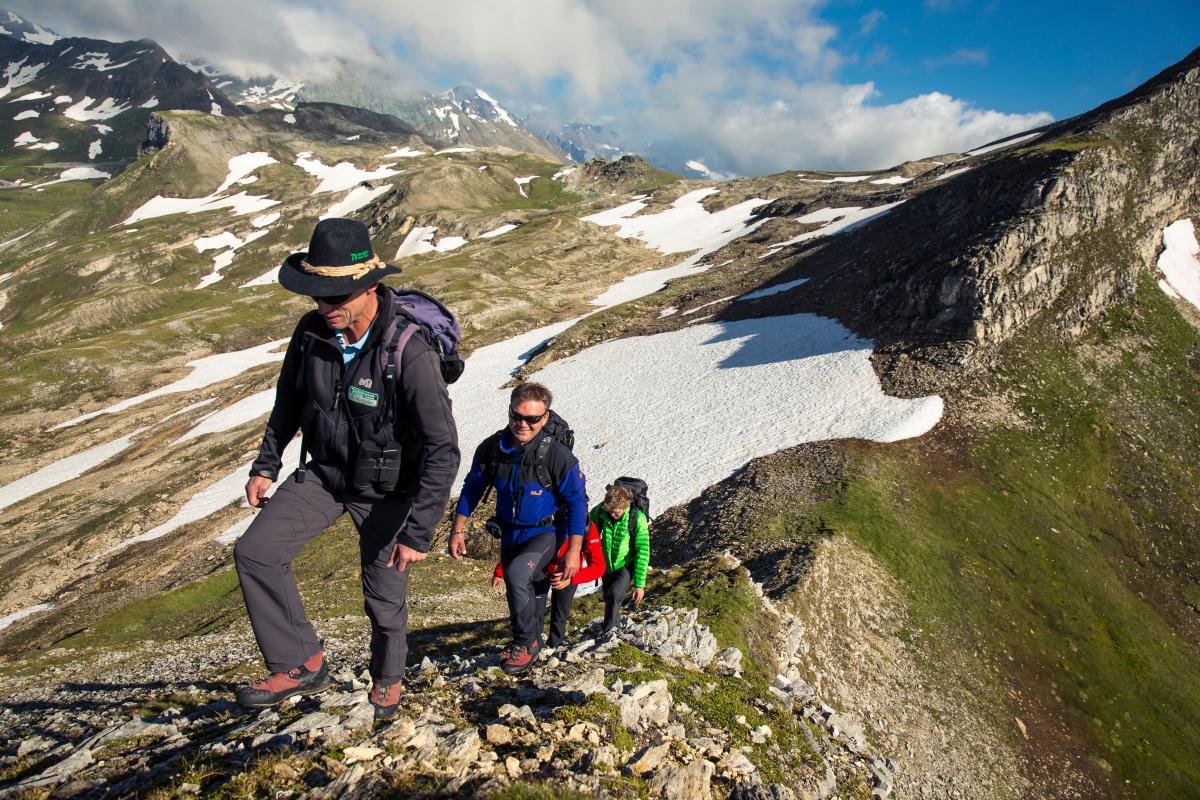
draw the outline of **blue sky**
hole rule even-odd
[[[1200,0],[1165,0],[1058,2],[941,0],[898,3],[836,2],[824,6],[819,14],[839,28],[838,46],[844,47],[850,60],[840,75],[847,82],[874,81],[884,100],[936,90],[1003,112],[1047,111],[1059,119],[1078,114],[1132,89],[1200,46]]]
[[[1200,0],[1076,3],[985,0],[927,0],[901,3],[835,0],[339,0],[8,0],[13,9],[62,33],[117,39],[152,37],[178,56],[198,55],[239,74],[276,74],[304,80],[363,79],[402,96],[467,81],[479,85],[517,113],[535,112],[546,126],[574,120],[604,124],[621,134],[618,144],[634,150],[651,141],[680,161],[694,158],[723,173],[760,174],[789,169],[874,170],[919,157],[956,152],[1087,110],[1135,87],[1200,45]]]

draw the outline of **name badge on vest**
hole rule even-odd
[[[348,390],[348,396],[349,400],[362,405],[373,408],[377,408],[379,404],[380,394],[368,391],[358,386],[350,386]]]

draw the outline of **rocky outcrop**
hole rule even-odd
[[[898,341],[920,345],[962,341],[982,346],[1007,339],[1034,317],[1049,314],[1061,331],[1075,333],[1112,303],[1129,295],[1146,269],[1152,269],[1163,226],[1200,211],[1200,184],[1192,168],[1200,151],[1200,54],[1199,50],[1136,91],[1090,113],[1052,126],[1034,138],[938,169],[934,182],[952,169],[969,169],[921,192],[900,190],[892,201],[912,198],[848,236],[812,240],[785,254],[795,259],[792,274],[809,277],[801,308],[832,314],[885,346]],[[755,314],[797,310],[795,297],[760,302]]]
[[[740,797],[826,798],[840,786],[872,789],[878,798],[891,792],[891,761],[868,755],[855,727],[824,707],[804,682],[778,677],[762,708],[775,704],[800,718],[813,766],[790,787],[766,780],[760,767],[781,750],[771,725],[747,723],[748,707],[726,728],[700,710],[703,694],[721,691],[703,671],[678,671],[671,680],[648,673],[637,659],[652,658],[646,651],[627,649],[639,642],[668,643],[676,661],[693,665],[713,660],[710,631],[697,621],[697,611],[665,607],[628,616],[614,638],[597,642],[588,629],[575,645],[545,651],[539,665],[520,681],[501,674],[494,653],[424,660],[411,668],[398,717],[376,727],[366,691],[369,677],[360,665],[335,671],[336,686],[322,694],[261,711],[242,710],[216,685],[151,680],[151,672],[164,669],[161,652],[142,666],[144,674],[107,673],[105,681],[77,683],[73,695],[38,682],[5,696],[11,700],[0,714],[0,733],[8,744],[0,752],[1,798],[48,791],[79,797],[135,794],[166,786],[190,795],[218,791],[236,776],[240,786],[298,787],[303,798],[369,797],[403,786],[420,786],[432,796],[487,795],[516,782],[546,785],[591,796],[637,796],[631,780],[642,780],[653,797],[711,799],[713,792]],[[205,660],[217,658],[228,646],[210,637],[181,644],[182,671],[202,648]]]
[[[138,148],[138,158],[149,151],[161,150],[167,146],[171,139],[171,129],[169,123],[160,114],[151,114],[148,119],[145,138]]]

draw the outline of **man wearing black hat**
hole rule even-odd
[[[307,252],[292,254],[280,268],[280,282],[287,290],[312,297],[317,306],[300,319],[284,358],[274,406],[245,492],[250,505],[261,510],[235,548],[235,561],[252,628],[271,675],[238,688],[238,700],[246,706],[272,706],[291,696],[321,691],[330,684],[322,646],[304,612],[290,564],[305,544],[347,511],[358,529],[365,610],[371,623],[370,696],[376,718],[385,719],[397,712],[406,655],[408,566],[426,557],[433,528],[443,513],[460,459],[456,429],[437,351],[422,330],[395,312],[393,293],[379,279],[401,271],[375,257],[365,225],[353,220],[327,219],[317,223]],[[300,466],[269,499],[265,494],[280,472],[282,452],[298,430],[303,433]]]

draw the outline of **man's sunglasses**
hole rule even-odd
[[[521,415],[510,408],[508,415],[511,422],[515,424],[523,422],[530,427],[532,427],[542,420],[548,412],[544,412],[538,415]]]
[[[347,294],[324,296],[309,296],[316,302],[332,306],[337,306],[343,304],[352,297],[355,293],[347,293]]]

